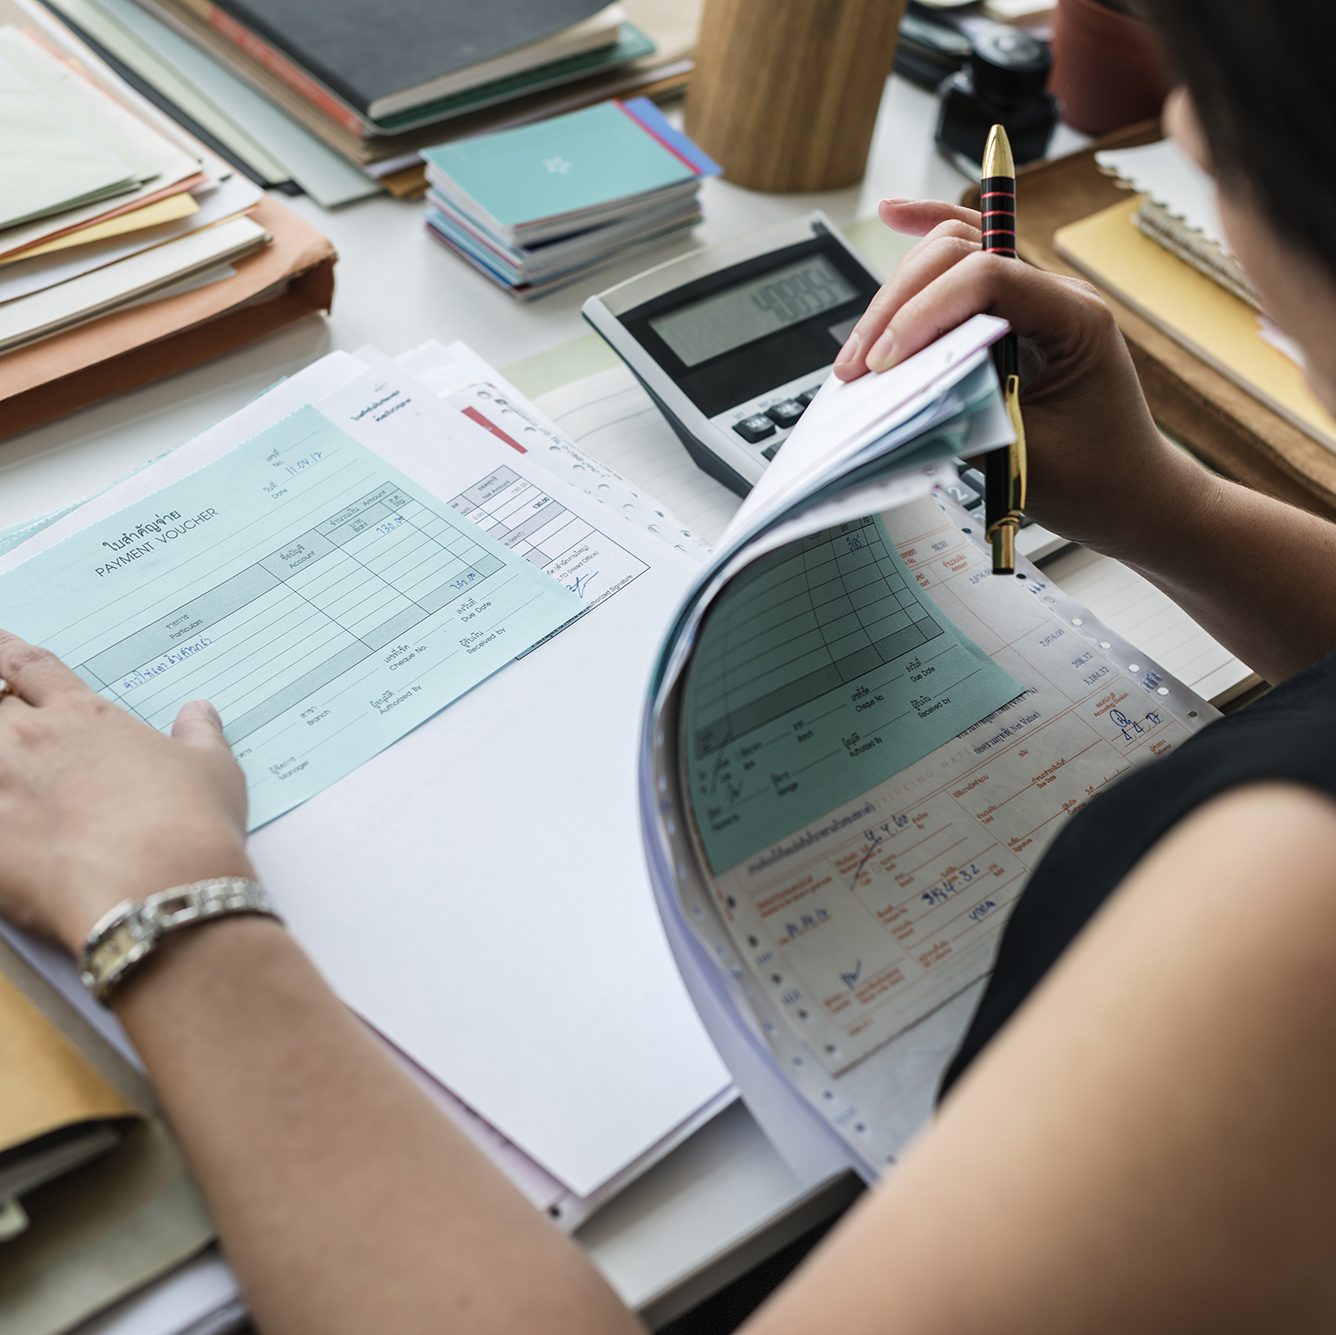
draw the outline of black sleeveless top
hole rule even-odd
[[[1164,758],[1127,774],[1099,794],[1068,822],[1034,871],[1002,935],[995,970],[969,1028],[943,1080],[943,1094],[1012,1015],[1106,899],[1154,844],[1191,811],[1228,789],[1259,781],[1286,780],[1310,786],[1336,797],[1336,655],[1292,677],[1269,694],[1227,718],[1216,720]]]

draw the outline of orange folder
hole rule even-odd
[[[272,235],[272,243],[234,264],[236,275],[204,287],[106,316],[0,358],[0,438],[35,427],[108,397],[198,365],[243,346],[308,314],[329,310],[333,295],[335,252],[327,238],[277,201],[265,199],[250,215]]]

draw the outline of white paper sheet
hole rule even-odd
[[[237,217],[201,231],[191,233],[121,261],[0,306],[0,351],[28,343],[127,305],[144,296],[227,261],[244,256],[269,241],[267,231],[248,217]]]
[[[235,174],[210,189],[194,192],[199,207],[195,214],[175,222],[95,243],[60,250],[0,267],[0,304],[15,300],[124,259],[251,209],[262,198],[262,192],[245,177]]]
[[[646,534],[637,546],[633,529],[617,538],[647,568],[632,583],[389,750],[255,837],[252,850],[294,929],[347,1001],[576,1193],[587,1197],[730,1084],[689,1003],[662,939],[643,865],[637,822],[634,742],[651,658],[695,567]],[[442,491],[446,461],[424,451],[404,412],[377,424],[351,421],[364,401],[362,386],[342,397],[344,426],[427,489]],[[547,489],[573,511],[587,514],[588,500],[554,483]],[[513,450],[497,442],[498,463],[518,467]]]
[[[731,1084],[695,1014],[664,943],[643,864],[638,827],[635,740],[649,668],[658,640],[697,567],[660,542],[629,527],[617,542],[647,568],[634,581],[532,654],[516,662],[365,766],[255,836],[252,853],[296,934],[347,1002],[573,1192],[586,1197],[638,1161]],[[0,571],[199,466],[304,403],[339,390],[364,369],[354,357],[337,353],[280,386],[220,426],[57,523],[0,562]],[[341,425],[426,488],[454,495],[448,429],[410,430],[408,413],[352,421],[367,401],[363,385],[342,401]],[[554,481],[548,489],[576,512],[589,500]],[[497,464],[516,465],[513,451],[497,441]],[[440,411],[434,397],[418,395],[424,415]]]
[[[101,200],[133,189],[140,181],[132,165],[86,131],[97,127],[94,116],[81,123],[78,104],[64,95],[67,89],[80,93],[69,72],[12,27],[0,28],[0,159],[4,162],[5,188],[0,207],[0,228],[43,218],[83,202]],[[59,101],[24,72],[48,72],[51,84],[62,94]]]
[[[215,1247],[207,1249],[203,1254],[80,1327],[80,1335],[207,1335],[231,1329],[244,1318],[245,1311],[235,1279]]]
[[[620,367],[568,384],[539,397],[535,402],[580,448],[602,463],[608,465],[658,501],[713,547],[741,504],[741,498],[700,469],[673,434],[664,417],[629,370]]]
[[[118,155],[130,162],[143,183],[137,193],[146,197],[199,172],[200,162],[181,149],[173,139],[163,137],[109,96],[104,95],[91,85],[81,86],[83,96],[93,100],[97,118],[104,126],[103,141],[118,144]],[[114,200],[82,205],[52,217],[18,225],[0,233],[0,253],[7,254],[38,242],[53,234],[96,219],[111,209],[135,200],[137,192],[129,192]],[[17,39],[35,46],[31,38],[21,37]]]

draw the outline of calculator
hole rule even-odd
[[[582,315],[622,359],[647,392],[697,465],[739,495],[746,495],[781,448],[831,370],[841,346],[879,288],[881,280],[820,211],[675,258],[587,299]],[[965,468],[951,493],[971,511],[983,503],[983,483],[977,470]],[[1063,544],[1035,525],[1017,544],[1031,558],[1045,555]]]
[[[815,213],[671,260],[588,299],[582,314],[619,355],[654,400],[693,459],[705,471],[742,496],[749,491],[779,449],[828,374],[843,342],[881,282],[821,213]]]

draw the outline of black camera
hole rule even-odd
[[[938,88],[941,103],[936,133],[938,147],[972,173],[977,173],[988,131],[995,122],[1005,126],[1017,164],[1043,158],[1058,118],[1058,103],[1045,89],[1053,60],[1048,45],[1021,31],[998,26],[971,38],[972,49],[963,69],[947,77]]]
[[[923,87],[937,90],[941,103],[935,142],[968,174],[976,174],[989,128],[998,121],[1005,126],[1018,164],[1044,157],[1058,116],[1058,102],[1045,90],[1052,63],[1049,46],[1025,32],[973,16],[954,18],[912,2],[901,26],[895,60],[896,72]]]

